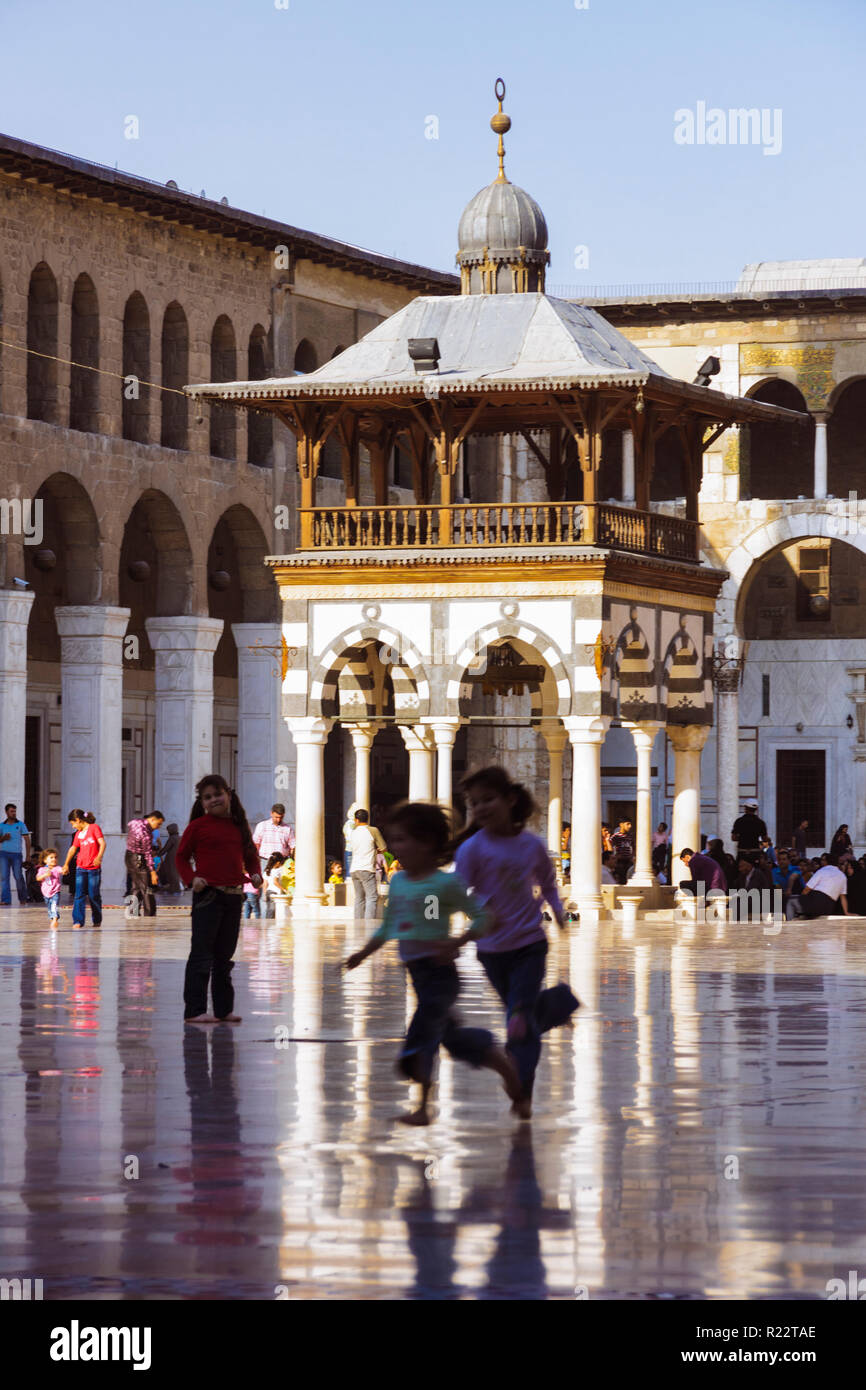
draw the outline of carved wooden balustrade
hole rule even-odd
[[[309,508],[301,511],[301,550],[341,550],[459,548],[517,548],[590,545],[677,560],[698,561],[698,524],[694,521],[607,504],[575,502],[526,502],[522,503],[461,503],[445,508],[433,505],[404,505]]]

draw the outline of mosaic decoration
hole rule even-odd
[[[744,375],[758,375],[780,367],[793,368],[797,376],[797,383],[810,410],[823,410],[834,387],[833,365],[835,346],[780,347],[758,344],[749,344],[741,346],[740,357],[740,372]]]
[[[739,432],[735,431],[728,431],[723,454],[723,473],[728,474],[738,474],[740,465],[740,448],[741,442]]]

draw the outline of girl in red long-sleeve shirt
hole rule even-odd
[[[195,1023],[241,1022],[233,1012],[234,996],[231,977],[243,903],[243,881],[246,870],[255,886],[261,886],[260,866],[244,810],[237,796],[222,777],[212,773],[199,781],[189,823],[177,847],[176,866],[185,886],[192,886],[192,946],[186,968],[184,988],[185,1021]],[[206,1012],[209,980],[213,998],[213,1015]]]

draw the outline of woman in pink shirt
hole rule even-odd
[[[542,1033],[566,1022],[580,1003],[565,983],[542,991],[548,946],[543,920],[542,903],[547,901],[561,929],[564,924],[564,910],[557,891],[553,866],[544,843],[524,827],[536,808],[528,790],[512,781],[505,770],[491,766],[471,774],[462,783],[471,823],[459,838],[454,863],[459,874],[492,914],[495,922],[477,945],[478,956],[489,979],[506,1006],[508,1049],[517,1067],[524,1095],[512,1107],[521,1118],[530,1118],[534,1078],[540,1055]]]
[[[73,906],[73,929],[80,929],[84,925],[87,901],[90,901],[93,928],[100,928],[102,919],[101,884],[101,865],[106,846],[105,838],[92,812],[74,808],[69,814],[68,820],[73,826],[75,833],[63,867],[63,874],[67,872],[73,853],[77,850],[75,886],[75,896]]]

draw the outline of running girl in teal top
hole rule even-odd
[[[389,940],[398,940],[402,959],[410,975],[418,1000],[397,1065],[399,1073],[422,1086],[419,1109],[399,1118],[402,1123],[421,1126],[430,1124],[429,1102],[434,1064],[441,1044],[455,1058],[473,1066],[491,1069],[501,1076],[507,1094],[514,1102],[520,1095],[519,1079],[512,1060],[497,1046],[489,1030],[460,1026],[453,1008],[460,988],[455,959],[461,943],[482,934],[489,919],[478,898],[470,897],[462,880],[456,874],[443,872],[441,865],[448,860],[449,822],[440,807],[423,803],[404,803],[392,810],[384,828],[389,847],[404,869],[392,877],[384,922],[361,949],[346,959],[345,969],[353,970]],[[455,913],[464,913],[473,923],[463,938],[449,939],[450,921]]]

